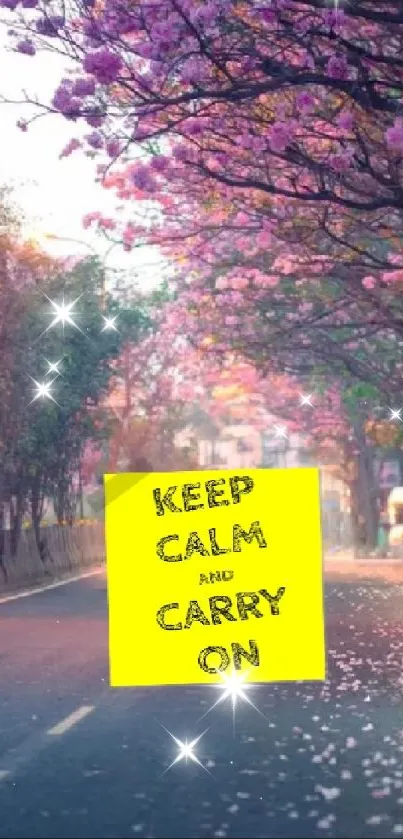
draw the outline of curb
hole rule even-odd
[[[87,578],[100,574],[105,569],[105,562],[98,562],[90,570],[88,567],[79,574],[65,574],[62,576],[54,577],[46,583],[45,580],[39,581],[35,581],[31,586],[27,583],[12,588],[0,590],[0,605],[18,599],[40,593]]]

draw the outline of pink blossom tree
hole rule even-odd
[[[135,4],[110,0],[102,4],[86,0],[51,6],[36,0],[1,0],[12,20],[11,41],[27,63],[42,49],[57,49],[76,63],[76,73],[60,80],[50,105],[43,103],[46,110],[59,113],[70,122],[89,125],[83,146],[100,156],[109,168],[119,159],[129,159],[135,149],[159,152],[154,163],[149,156],[133,165],[133,181],[139,189],[153,195],[162,176],[171,185],[178,170],[186,169],[186,182],[208,182],[224,187],[232,198],[247,190],[268,206],[273,196],[287,201],[289,214],[299,207],[309,207],[328,236],[337,242],[339,218],[352,217],[362,232],[364,224],[376,230],[383,225],[397,229],[403,204],[401,165],[403,145],[403,124],[399,111],[403,85],[403,19],[400,0],[391,0],[381,12],[371,0],[331,9],[325,0],[274,0],[269,4],[235,0],[140,0]],[[70,151],[82,142],[73,137]],[[354,244],[354,233],[349,231],[349,245]]]

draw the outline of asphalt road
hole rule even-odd
[[[324,684],[283,684],[256,688],[249,694],[261,713],[243,702],[236,711],[234,727],[230,705],[223,702],[201,719],[217,697],[203,688],[110,690],[107,681],[107,632],[105,582],[102,576],[93,577],[0,605],[0,837],[9,839],[37,837],[63,839],[124,839],[135,836],[157,839],[207,839],[211,837],[297,839],[305,837],[403,837],[403,586],[366,582],[328,586],[326,598],[329,680]],[[194,750],[203,766],[182,760],[166,771],[179,752],[169,732],[184,741],[203,735]]]

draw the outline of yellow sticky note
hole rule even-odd
[[[319,477],[317,468],[292,469],[223,470],[161,473],[123,473],[105,476],[107,569],[108,584],[110,674],[111,686],[126,686],[213,683],[222,679],[220,673],[242,672],[245,681],[260,682],[325,679],[325,655]]]

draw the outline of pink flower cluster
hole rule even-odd
[[[393,125],[388,128],[385,133],[385,137],[387,144],[391,150],[397,151],[403,153],[403,118],[398,117],[393,124]]]
[[[108,85],[116,81],[122,68],[123,64],[122,60],[119,55],[106,48],[103,48],[96,51],[88,53],[85,57],[83,63],[83,67],[86,73],[93,75],[100,84],[104,85]]]

